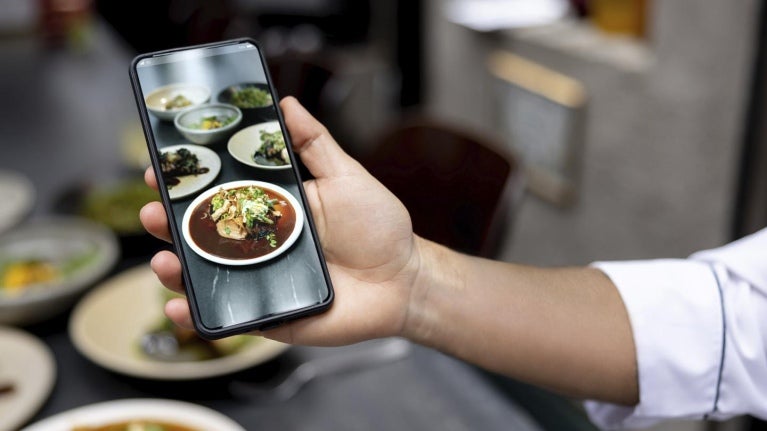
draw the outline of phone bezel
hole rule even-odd
[[[191,315],[196,331],[206,339],[216,339],[256,330],[263,330],[278,326],[287,322],[323,312],[330,307],[334,299],[334,290],[304,188],[292,142],[278,102],[274,104],[280,126],[286,142],[293,172],[297,180],[300,197],[319,259],[325,281],[328,288],[328,294],[324,301],[314,305],[268,316],[259,319],[221,328],[208,328],[202,322],[183,248],[180,244],[182,240],[178,227],[173,221],[175,217],[166,185],[161,174],[158,152],[137,72],[137,68],[140,61],[183,51],[212,48],[248,43],[253,44],[258,52],[263,67],[269,90],[274,101],[280,100],[272,81],[260,44],[252,38],[238,38],[224,41],[188,46],[141,54],[132,59],[129,72],[131,83],[154,172],[158,182],[162,203],[169,217],[169,225],[175,251],[181,262],[184,285],[190,306]]]

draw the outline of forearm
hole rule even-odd
[[[638,391],[634,345],[627,313],[617,290],[605,275],[593,268],[573,268],[545,269],[502,263],[463,255],[419,238],[418,243],[421,265],[410,303],[405,335],[418,343],[430,346],[496,372],[572,396],[597,399],[626,404],[635,404],[638,400]]]

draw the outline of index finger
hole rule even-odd
[[[280,102],[285,122],[295,149],[310,172],[317,178],[327,178],[355,173],[364,172],[364,168],[355,160],[346,154],[330,134],[327,128],[316,119],[292,96],[287,96]]]
[[[153,169],[151,166],[146,169],[144,176],[145,181],[148,186],[155,190],[159,190],[158,185],[156,177]]]

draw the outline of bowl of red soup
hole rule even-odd
[[[267,182],[245,180],[231,182],[219,185],[207,190],[194,199],[185,212],[182,223],[182,232],[185,242],[195,253],[208,260],[220,264],[237,266],[254,264],[266,261],[280,255],[292,246],[301,234],[305,215],[299,202],[290,192],[279,186]]]

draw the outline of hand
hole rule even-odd
[[[284,342],[299,344],[330,345],[349,344],[367,339],[401,334],[407,322],[411,294],[420,263],[417,238],[413,234],[409,214],[397,198],[340,148],[325,128],[291,96],[280,103],[295,151],[316,179],[304,183],[306,194],[324,252],[336,295],[333,305],[326,313],[302,319],[260,334]],[[174,291],[183,292],[180,263],[172,252],[160,252],[152,259],[151,266],[163,284]],[[170,241],[166,212],[160,202],[152,202],[141,210],[141,220],[147,230],[159,238]],[[166,303],[165,312],[177,325],[192,327],[188,303],[181,298]],[[157,188],[156,178],[151,168],[146,171],[145,179],[150,186]]]

